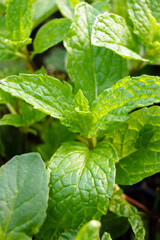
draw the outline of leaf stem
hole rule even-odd
[[[6,104],[6,105],[8,109],[10,112],[10,113],[14,114],[18,114],[17,113],[13,106],[9,103]]]
[[[91,139],[91,141],[94,149],[96,147],[97,143],[96,135],[95,137],[94,135]]]
[[[24,59],[25,59],[27,67],[29,71],[34,72],[36,71],[36,68],[34,63],[32,59],[31,58],[31,57],[28,52],[26,47],[24,48],[23,49],[22,55],[26,56],[25,57]]]
[[[77,140],[83,143],[89,147],[89,144],[88,139],[85,138],[79,135],[77,135],[76,137],[76,141]]]

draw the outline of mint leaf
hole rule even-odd
[[[58,79],[50,77],[50,76],[39,74],[21,74],[18,76],[11,76],[7,77],[4,81],[0,81],[2,82],[1,87],[4,91],[8,91],[9,92],[13,95],[20,98],[33,105],[37,109],[41,110],[48,114],[52,115],[54,117],[62,119],[65,110],[69,110],[69,102],[70,104],[73,97],[72,90],[71,86],[67,83],[66,82],[62,83]],[[49,97],[46,96],[48,95]]]
[[[158,125],[160,118],[160,108],[155,106],[155,107],[148,108],[142,109],[131,114],[129,120],[123,125],[121,125],[119,130],[115,132],[114,139],[112,143],[116,149],[119,156],[120,161],[117,165],[117,174],[116,183],[124,185],[128,185],[136,183],[140,181],[144,178],[152,175],[159,172],[160,166],[160,156],[159,152],[160,142],[160,128]]]
[[[57,5],[59,9],[63,16],[68,18],[73,19],[74,15],[74,13],[76,5],[80,3],[81,2],[83,1],[81,0],[56,0]]]
[[[147,60],[142,58],[139,54],[138,44],[135,45],[135,41],[131,31],[126,22],[124,18],[115,14],[109,13],[105,13],[98,16],[97,17],[95,23],[93,27],[92,36],[92,44],[96,46],[103,47],[105,47],[109,49],[126,58],[131,58],[131,59],[147,61]]]
[[[7,3],[6,22],[6,24],[8,32],[8,36],[10,40],[15,41],[24,41],[24,40],[29,38],[31,32],[32,26],[32,19],[31,21],[32,15],[32,6],[33,0],[23,0],[23,4],[21,0],[8,0]]]
[[[145,232],[142,220],[140,216],[138,215],[133,215],[135,216],[131,216],[128,220],[134,233],[135,233],[135,240],[141,240],[145,239]]]
[[[149,47],[157,43],[153,42],[158,40],[158,39],[153,39],[155,38],[154,35],[158,34],[160,27],[158,28],[156,21],[152,15],[151,14],[151,10],[149,9],[147,4],[148,0],[141,1],[133,0],[129,0],[128,2],[127,0],[128,8],[128,12],[133,24],[134,30],[134,32],[139,38],[146,47]],[[160,42],[160,37],[159,35],[159,40]],[[157,33],[155,32],[157,29]]]
[[[1,194],[0,199],[0,219],[2,231],[3,231],[1,239],[4,240],[12,234],[16,232],[21,232],[25,233],[30,236],[38,232],[45,218],[48,198],[47,176],[44,163],[39,155],[35,153],[28,153],[13,158],[3,166],[1,167],[0,172],[0,190]]]
[[[68,70],[70,77],[73,81],[75,86],[75,91],[79,91],[77,90],[81,88],[85,95],[89,100],[91,102],[97,98],[97,97],[105,88],[110,87],[120,79],[127,75],[128,75],[126,61],[119,56],[115,54],[111,51],[104,48],[95,47],[91,45],[91,33],[93,24],[98,13],[98,11],[89,5],[85,3],[81,3],[76,7],[75,16],[73,23],[65,39],[64,43],[68,53]]]
[[[62,124],[70,128],[70,130],[74,132],[78,132],[85,136],[88,136],[89,129],[91,128],[93,120],[92,114],[90,110],[89,103],[87,107],[86,105],[88,101],[80,90],[75,97],[72,92],[72,87],[66,82],[62,83],[59,79],[54,78],[47,75],[37,74],[21,74],[18,76],[11,76],[7,78],[1,82],[1,88],[5,91],[9,92],[14,96],[18,97],[33,105],[35,109],[42,111],[52,116],[61,120]]]
[[[33,16],[32,18],[33,22],[33,26],[35,27],[45,20],[46,19],[51,15],[57,11],[57,9],[56,0],[51,0],[53,1],[47,0],[36,0],[33,4]]]
[[[154,103],[160,103],[160,81],[158,77],[143,75],[139,77],[127,77],[121,80],[115,84],[112,88],[104,90],[93,104],[92,107],[97,128],[105,130],[105,123],[107,128],[107,124],[111,121],[125,121],[127,118],[127,114],[137,108],[151,105]]]
[[[93,220],[87,223],[81,228],[76,237],[75,240],[85,240],[83,239],[88,240],[92,239],[95,240],[99,240],[99,233],[101,225],[101,223],[99,221]]]
[[[49,232],[54,232],[63,231],[63,229],[76,229],[79,225],[88,221],[91,219],[100,219],[101,215],[105,214],[108,208],[109,200],[112,194],[114,184],[115,172],[115,168],[114,163],[116,159],[116,154],[113,148],[105,142],[99,143],[91,152],[84,144],[76,142],[69,142],[63,144],[61,148],[54,154],[49,163],[48,166],[50,174],[50,196],[47,217],[42,229],[41,230],[44,237]]]
[[[121,217],[126,217],[131,225],[131,227],[133,231],[135,234],[135,240],[144,240],[145,238],[145,231],[144,229],[142,220],[138,214],[136,208],[128,203],[125,199],[122,194],[123,194],[122,190],[117,190],[113,195],[110,202],[109,209],[112,212]]]
[[[34,47],[34,54],[39,53],[41,53],[45,51],[49,48],[57,44],[62,41],[67,32],[68,32],[71,22],[69,19],[62,18],[60,19],[54,19],[43,25],[37,33],[33,43]],[[47,42],[46,40],[47,38]]]

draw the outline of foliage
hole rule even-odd
[[[160,64],[160,9],[157,0],[124,0],[123,8],[118,0],[97,0],[91,1],[69,0],[46,1],[36,0],[0,0],[0,80],[0,162],[2,166],[0,170],[0,239],[5,240],[23,239],[28,240],[34,238],[42,240],[108,240],[115,239],[125,233],[131,227],[136,240],[145,240],[145,229],[143,225],[143,219],[135,207],[128,201],[119,185],[132,185],[160,171],[160,77],[153,74],[145,74],[145,66]],[[20,156],[12,156],[12,147],[16,145],[8,142],[13,138],[18,147],[13,150]],[[36,65],[36,58],[42,58],[42,69]],[[54,14],[58,10],[62,14],[60,18],[56,18]],[[16,130],[16,140],[13,134]],[[48,64],[54,65],[51,69]],[[67,61],[65,57],[67,52]]]

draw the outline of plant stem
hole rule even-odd
[[[28,52],[26,48],[24,48],[23,51],[23,53],[22,53],[25,57],[26,64],[29,71],[34,72],[36,71],[36,69],[35,65]]]
[[[87,139],[79,135],[76,136],[76,140],[77,140],[83,143],[89,147],[89,143]]]
[[[95,137],[94,135],[91,139],[92,144],[93,148],[95,148],[97,143],[96,135]]]
[[[17,113],[13,106],[9,103],[6,104],[6,105],[8,109],[10,112],[10,113],[14,114],[18,114]]]

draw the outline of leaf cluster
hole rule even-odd
[[[128,203],[119,185],[132,185],[160,171],[160,76],[137,73],[147,65],[160,65],[160,9],[157,0],[123,0],[123,9],[120,5],[121,0],[95,0],[90,2],[77,0],[56,0],[52,1],[32,0],[0,0],[0,71],[0,125],[2,130],[0,134],[0,153],[2,165],[0,172],[0,239],[5,240],[30,240],[33,236],[38,240],[91,240],[108,240],[115,239],[123,234],[131,227],[136,240],[145,240],[145,234],[143,220],[135,207]],[[14,154],[21,154],[13,157],[7,154],[8,137],[4,140],[3,134],[8,136],[8,129],[13,129],[20,138],[17,142],[21,149]],[[48,55],[44,57],[43,67],[37,70],[36,60],[39,56],[43,58],[43,54]],[[61,15],[60,19],[54,16],[58,9]],[[53,61],[55,65],[48,68],[48,61],[51,66]],[[113,226],[117,228],[117,232],[113,231]]]

